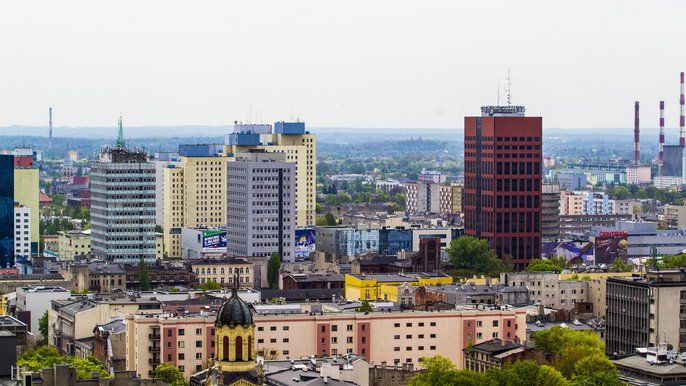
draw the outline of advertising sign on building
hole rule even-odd
[[[315,251],[315,230],[312,228],[303,228],[295,230],[295,257],[308,257],[310,253]]]
[[[205,253],[226,252],[227,246],[227,235],[226,230],[207,230],[202,232],[202,252]]]
[[[598,236],[595,239],[594,245],[595,259],[595,264],[612,264],[617,257],[621,258],[625,263],[627,258],[628,236],[627,232],[599,232]]]

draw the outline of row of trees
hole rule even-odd
[[[413,376],[409,382],[409,386],[449,385],[472,386],[515,386],[522,385],[545,386],[590,386],[595,385],[618,386],[622,384],[619,379],[619,374],[615,366],[604,354],[604,345],[593,331],[578,331],[560,327],[553,328],[535,333],[533,337],[537,348],[543,351],[546,361],[540,364],[532,361],[520,361],[500,369],[492,369],[482,373],[466,370],[458,370],[448,359],[438,356],[422,360],[427,371]]]

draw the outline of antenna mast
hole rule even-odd
[[[53,145],[53,133],[52,114],[52,107],[49,107],[49,148],[52,149]],[[682,74],[682,80],[683,78],[683,72]]]

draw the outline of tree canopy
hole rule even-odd
[[[46,310],[44,314],[40,317],[38,321],[39,327],[39,332],[41,336],[41,340],[44,344],[45,343],[47,342],[48,334],[48,311]]]
[[[269,288],[274,289],[278,289],[278,280],[279,272],[281,264],[281,259],[277,252],[273,252],[268,262],[267,267],[267,275]]]
[[[75,356],[61,355],[55,347],[45,345],[33,350],[27,350],[17,358],[17,366],[27,365],[31,371],[39,371],[44,368],[51,368],[57,364],[67,364],[76,369],[77,379],[90,379],[95,371],[100,373],[100,377],[106,379],[111,378],[111,376],[105,367],[94,357],[90,356],[85,359],[76,358]]]
[[[550,260],[537,259],[533,259],[527,267],[526,270],[528,272],[551,272],[560,273],[562,269],[559,264],[554,261]]]
[[[143,291],[148,291],[150,288],[150,282],[148,270],[148,267],[143,258],[141,257],[139,264],[140,276],[140,290]]]
[[[452,241],[446,251],[449,256],[449,260],[459,272],[465,275],[481,275],[498,276],[503,270],[503,265],[496,255],[489,247],[485,240],[469,236],[463,236]]]
[[[169,362],[165,362],[160,364],[155,367],[155,377],[159,378],[170,386],[186,386],[190,385],[190,382],[184,378],[184,374],[178,369],[174,363]]]

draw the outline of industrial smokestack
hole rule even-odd
[[[640,163],[640,140],[639,117],[639,102],[635,100],[635,106],[634,129],[634,163],[637,167]]]
[[[664,101],[660,101],[659,104],[660,109],[659,124],[659,160],[661,164],[663,160],[663,149],[665,136],[664,131]]]
[[[684,97],[684,72],[681,72],[680,75],[680,145],[683,149],[686,145],[686,141],[684,137],[684,128],[685,124],[684,109],[685,98]]]
[[[53,142],[53,133],[52,114],[52,107],[50,107],[49,110],[49,147],[52,148]]]

